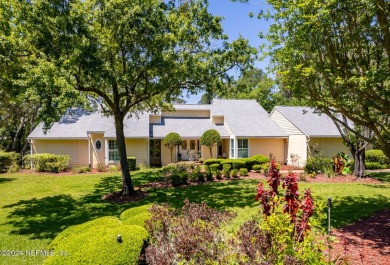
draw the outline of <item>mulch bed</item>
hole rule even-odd
[[[332,231],[332,235],[337,239],[337,242],[333,243],[332,258],[336,258],[337,253],[346,254],[351,264],[378,265],[386,265],[390,264],[390,209],[377,213],[373,216],[336,230]]]
[[[136,192],[128,196],[123,196],[121,191],[110,193],[108,194],[103,196],[102,199],[108,202],[115,204],[122,204],[127,203],[140,201],[148,196],[148,193],[145,191],[141,191],[143,190],[139,189],[134,191]]]

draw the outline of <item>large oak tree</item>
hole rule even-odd
[[[144,111],[156,111],[165,107],[185,89],[191,93],[195,93],[209,86],[217,88],[230,79],[226,71],[236,67],[248,67],[252,62],[254,51],[245,40],[239,39],[231,43],[227,42],[220,23],[221,18],[212,16],[207,10],[207,0],[176,1],[142,0],[41,0],[21,1],[5,0],[14,14],[15,35],[20,36],[31,45],[31,53],[40,58],[48,65],[54,67],[67,81],[61,85],[70,86],[75,90],[84,94],[100,103],[104,113],[114,117],[120,162],[122,170],[123,196],[134,192],[126,157],[125,137],[123,129],[125,116]]]
[[[262,17],[271,18],[272,23],[268,37],[271,44],[270,54],[272,58],[273,68],[276,72],[281,86],[320,111],[330,115],[335,122],[362,140],[371,141],[371,133],[366,131],[365,127],[374,134],[383,152],[390,158],[390,128],[389,124],[390,110],[390,2],[383,0],[334,0],[330,1],[310,0],[293,1],[289,0],[267,0],[274,10]],[[357,162],[363,162],[359,152],[361,144],[357,144],[354,155]]]

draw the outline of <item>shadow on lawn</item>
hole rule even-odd
[[[16,178],[1,178],[0,176],[0,184],[6,182],[8,182],[16,180]]]
[[[335,228],[339,228],[351,223],[357,221],[362,218],[370,217],[375,213],[380,211],[384,209],[390,209],[390,202],[388,198],[379,194],[374,197],[366,198],[362,196],[350,196],[339,198],[335,197],[332,201],[333,205],[331,211],[331,225]],[[327,227],[327,220],[323,220],[323,227]]]

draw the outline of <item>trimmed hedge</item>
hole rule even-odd
[[[240,168],[239,171],[240,176],[247,176],[248,174],[248,169],[246,168]]]
[[[114,265],[121,264],[138,264],[139,256],[145,241],[148,236],[147,232],[142,226],[124,224],[116,217],[103,217],[75,226],[69,228],[60,233],[50,244],[48,249],[53,249],[57,255],[49,256],[44,263],[45,265],[54,264],[110,264]],[[116,241],[119,234],[122,238],[122,242]],[[67,253],[67,256],[57,254],[61,251]]]
[[[246,168],[249,170],[251,170],[254,165],[258,165],[262,164],[256,159],[252,158],[240,158],[240,160],[244,161],[246,164]]]
[[[0,172],[7,172],[8,168],[12,166],[13,165],[18,165],[18,161],[20,156],[18,153],[12,152],[6,152],[0,151]]]
[[[227,164],[231,165],[231,168],[234,169],[246,168],[247,166],[246,167],[246,162],[240,159],[227,159],[223,160],[220,164],[222,165],[223,168],[223,165]]]
[[[365,162],[365,168],[369,170],[372,169],[386,169],[387,167],[387,165],[384,165],[378,162]]]
[[[129,170],[134,171],[132,170],[136,170],[136,157],[127,157],[127,161],[129,168]]]
[[[203,163],[204,165],[209,166],[213,164],[219,164],[226,159],[207,159],[209,160],[205,160]]]
[[[384,155],[384,154],[382,150],[367,150],[365,154],[365,161],[368,162],[372,162],[381,164],[381,165],[386,167],[390,167],[390,161],[388,157]],[[366,169],[367,167],[367,162],[366,164]]]
[[[24,158],[25,164],[29,164],[31,160],[32,161],[34,169],[39,172],[49,172],[56,173],[64,171],[68,168],[69,163],[70,159],[70,156],[66,155],[57,155],[45,153],[41,153],[43,154],[39,154],[29,155]]]
[[[266,156],[259,154],[257,155],[255,155],[249,158],[256,160],[259,164],[261,164],[269,163],[269,158]]]
[[[254,165],[252,168],[254,171],[259,172],[263,169],[262,166],[263,165]]]

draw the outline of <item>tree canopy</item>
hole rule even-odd
[[[27,54],[39,59],[36,63],[40,70],[50,71],[43,75],[51,88],[67,98],[74,97],[68,93],[62,94],[60,88],[75,94],[81,93],[90,100],[94,100],[100,105],[103,113],[114,116],[120,162],[122,170],[123,194],[128,194],[134,192],[126,158],[124,127],[124,119],[128,113],[136,114],[145,111],[155,112],[168,106],[171,101],[179,96],[184,88],[192,94],[207,87],[219,88],[231,79],[227,72],[236,67],[243,69],[252,65],[255,50],[249,46],[247,41],[241,38],[229,43],[221,27],[221,18],[212,16],[207,10],[207,0],[175,1],[149,0],[142,1],[128,0],[35,0],[27,1],[5,0],[0,7],[2,13],[9,14],[8,18],[2,18],[0,24],[8,24],[10,33],[16,40],[26,43]]]
[[[173,162],[173,149],[177,146],[178,146],[182,144],[182,140],[181,136],[178,133],[172,132],[168,134],[167,135],[164,139],[164,146],[168,147],[170,149],[171,157],[171,162]]]
[[[273,20],[268,36],[271,46],[270,54],[273,66],[281,86],[320,111],[329,115],[332,119],[363,139],[369,141],[370,137],[357,127],[362,126],[368,128],[374,133],[383,152],[390,158],[390,128],[389,124],[390,104],[390,2],[383,0],[364,0],[360,1],[346,0],[322,1],[316,0],[308,1],[304,0],[300,1],[268,0],[274,11],[262,16]],[[343,117],[347,118],[354,123],[346,123]]]
[[[218,131],[214,129],[210,129],[210,130],[205,131],[202,135],[200,139],[200,144],[209,147],[210,152],[210,156],[211,158],[213,157],[212,153],[212,149],[215,145],[219,144],[222,140],[220,135]]]

